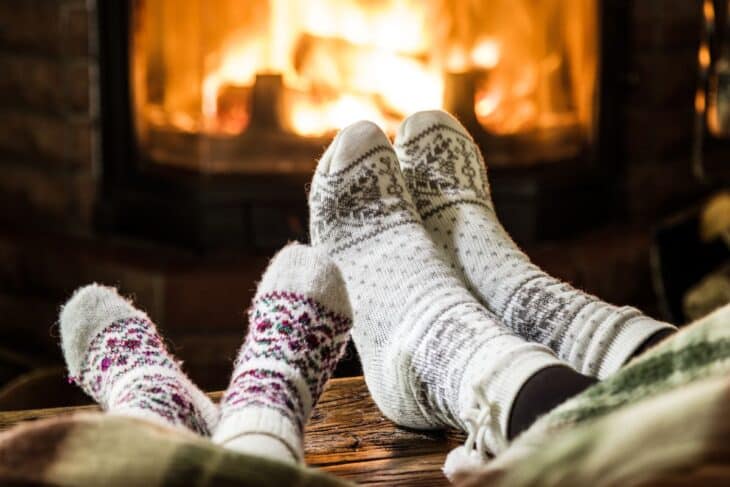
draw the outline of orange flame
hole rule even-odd
[[[177,70],[184,64],[201,70],[199,87],[192,89],[185,76],[164,88],[175,93],[162,108],[149,109],[149,118],[175,124],[175,119],[184,121],[184,129],[226,134],[240,134],[250,124],[249,99],[257,73],[280,73],[283,79],[284,127],[303,136],[323,135],[362,118],[371,119],[391,132],[402,118],[417,110],[443,108],[445,72],[474,72],[477,80],[473,111],[481,125],[495,134],[508,134],[557,124],[590,122],[595,52],[585,47],[594,30],[592,22],[582,22],[595,13],[595,0],[556,0],[552,2],[534,2],[526,0],[494,0],[487,5],[469,0],[263,0],[243,2],[236,0],[207,0],[195,8],[168,0],[147,0],[152,13],[183,11],[169,23],[180,26],[182,16],[200,15],[204,8],[222,14],[207,36],[189,40],[190,46],[178,45],[165,54],[170,57],[182,56],[194,47],[201,50],[202,63],[166,61]],[[200,123],[196,124],[189,100],[197,98]],[[195,22],[189,21],[187,30],[180,29],[179,38],[194,30]]]

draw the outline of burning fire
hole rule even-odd
[[[427,11],[419,2],[411,0],[369,2],[375,5],[363,8],[368,2],[333,0],[313,0],[289,1],[271,0],[269,4],[270,28],[264,38],[248,36],[245,27],[225,40],[219,52],[210,56],[212,67],[203,80],[203,114],[206,120],[220,121],[221,111],[226,112],[223,123],[215,128],[235,133],[244,129],[248,122],[247,113],[239,109],[229,113],[231,107],[221,107],[220,94],[229,87],[251,87],[257,73],[266,72],[281,73],[287,90],[285,115],[287,128],[301,135],[321,135],[358,119],[367,118],[389,128],[404,114],[423,109],[440,107],[443,91],[442,70],[428,58],[429,40],[426,18]]]
[[[320,136],[360,119],[371,119],[391,132],[402,118],[415,111],[443,107],[446,73],[473,73],[475,80],[474,114],[483,127],[494,134],[509,134],[551,126],[569,124],[588,118],[590,96],[571,93],[583,74],[576,71],[574,59],[594,56],[580,46],[590,25],[579,32],[571,25],[554,40],[555,23],[561,21],[564,10],[586,9],[592,0],[537,2],[525,0],[495,0],[489,3],[470,0],[276,0],[264,1],[216,0],[208,3],[226,5],[223,11],[235,12],[227,22],[230,27],[203,52],[198,130],[210,133],[239,134],[251,123],[250,100],[257,74],[280,74],[282,81],[283,124],[287,130],[305,136]],[[187,116],[183,130],[196,127]],[[546,10],[542,3],[550,4],[555,12]],[[554,5],[570,2],[564,9]],[[168,113],[168,123],[175,118]],[[170,0],[147,0],[152,3]]]

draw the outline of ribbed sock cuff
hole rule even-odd
[[[676,330],[676,327],[664,322],[658,321],[643,315],[640,315],[629,319],[621,325],[612,341],[603,355],[594,372],[595,376],[600,379],[604,379],[614,373],[629,361],[636,351],[650,336],[663,329]]]
[[[225,447],[229,443],[237,438],[250,434],[266,435],[280,440],[290,451],[297,461],[303,461],[303,437],[291,420],[275,410],[269,408],[251,407],[245,407],[223,415],[212,437],[212,441]]]

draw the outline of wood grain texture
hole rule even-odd
[[[435,486],[449,485],[441,470],[446,454],[464,440],[463,435],[452,432],[427,432],[410,430],[398,427],[382,415],[371,399],[362,377],[330,380],[306,429],[305,446],[307,464],[364,485]],[[0,412],[0,432],[21,422],[52,417],[79,411],[96,411],[98,406],[89,406]],[[219,400],[222,392],[208,394],[215,400]]]

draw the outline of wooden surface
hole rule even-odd
[[[463,436],[453,433],[412,431],[398,427],[382,416],[370,397],[362,377],[331,380],[321,398],[307,427],[305,440],[306,460],[309,465],[362,484],[370,485],[429,486],[440,486],[449,485],[441,471],[446,454],[463,441]],[[81,410],[97,410],[96,406],[42,409],[32,410],[0,412],[0,432],[20,422],[55,416]],[[209,395],[216,400],[220,398],[221,393],[213,393]]]

